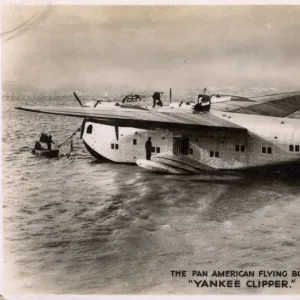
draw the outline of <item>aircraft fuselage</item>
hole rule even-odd
[[[97,123],[93,120],[85,119],[82,134],[82,138],[88,150],[98,159],[103,157],[114,162],[125,163],[135,163],[137,159],[146,158],[145,143],[149,136],[152,141],[152,155],[163,153],[189,157],[205,165],[218,169],[242,169],[261,166],[268,166],[300,161],[300,120],[292,119],[230,113],[211,110],[209,113],[245,128],[245,130],[234,132],[225,129],[213,130],[185,130],[171,131],[167,129],[157,129],[149,130],[125,127],[117,127]]]

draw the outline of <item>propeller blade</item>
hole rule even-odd
[[[101,104],[101,100],[97,100],[94,106],[94,109],[100,102]]]
[[[75,92],[73,92],[73,94],[76,99],[80,105],[82,108],[83,106],[81,101]]]

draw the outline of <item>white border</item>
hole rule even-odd
[[[67,5],[182,5],[216,5],[220,6],[227,5],[300,5],[300,0],[263,0],[265,1],[259,0],[239,0],[241,1],[235,0],[85,0],[87,1],[81,0],[30,0],[2,0],[0,3],[2,4],[31,5],[45,4],[60,5],[60,4]]]
[[[240,300],[238,299],[247,300],[251,300],[254,298],[257,300],[267,299],[278,300],[299,300],[299,295],[294,295],[290,296],[286,295],[226,295],[183,295],[185,294],[179,295],[77,295],[67,294],[63,295],[39,294],[26,294],[22,295],[14,294],[5,294],[5,300],[53,300],[51,299],[60,300],[94,300],[98,299],[105,300],[116,300],[120,299],[129,300],[135,300],[139,299],[146,300],[171,299],[178,300],[184,299],[193,300],[199,299],[204,300],[214,300],[218,299],[225,300]]]
[[[0,5],[41,5],[45,4],[58,5],[183,5],[216,5],[220,6],[233,5],[300,5],[300,0],[282,0],[278,1],[274,0],[253,0],[249,1],[245,0],[236,1],[228,0],[172,0],[85,0],[53,0],[49,1],[43,0],[0,0]],[[283,300],[295,300],[300,298],[300,295],[260,295],[256,294],[250,295],[182,295],[82,295],[66,294],[62,295],[48,294],[10,294],[4,294],[6,300],[44,300],[61,299],[76,300],[99,299],[103,300],[122,299],[128,300],[135,299],[175,299],[181,299],[185,298],[192,299],[214,300],[219,299],[225,300],[236,299],[254,299],[258,300],[262,299]],[[3,244],[2,193],[2,122],[0,122],[0,142],[1,160],[0,164],[1,168],[0,178],[1,182],[0,191],[0,243],[2,247],[0,247],[0,270],[4,270],[3,251]],[[2,121],[2,85],[0,85],[0,113]],[[0,276],[0,294],[4,287],[3,276]],[[2,82],[1,73],[0,71],[0,82]],[[1,65],[1,54],[0,56],[0,67]]]

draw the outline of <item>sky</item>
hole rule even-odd
[[[300,31],[300,6],[61,6],[21,6],[11,5],[3,8],[2,21],[2,80],[4,84],[9,83],[49,91],[70,91],[84,89],[99,90],[109,88],[135,87],[139,89],[148,88],[165,88],[175,86],[186,88],[210,86],[260,86],[289,88],[299,90],[300,84],[300,41],[297,37]]]

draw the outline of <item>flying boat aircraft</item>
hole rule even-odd
[[[128,104],[126,101],[83,105],[77,95],[74,94],[81,107],[17,107],[17,109],[31,112],[83,118],[81,137],[87,149],[93,157],[100,160],[104,158],[119,163],[135,163],[141,167],[158,172],[174,174],[196,174],[204,172],[218,172],[224,170],[246,170],[256,168],[280,168],[288,166],[296,167],[300,161],[300,122],[297,112],[300,108],[300,92],[275,94],[253,97],[243,97],[217,94],[213,95],[199,94],[196,101],[188,101],[161,107],[145,107],[135,104]],[[152,155],[151,160],[146,160],[145,143],[150,136],[152,140]]]

